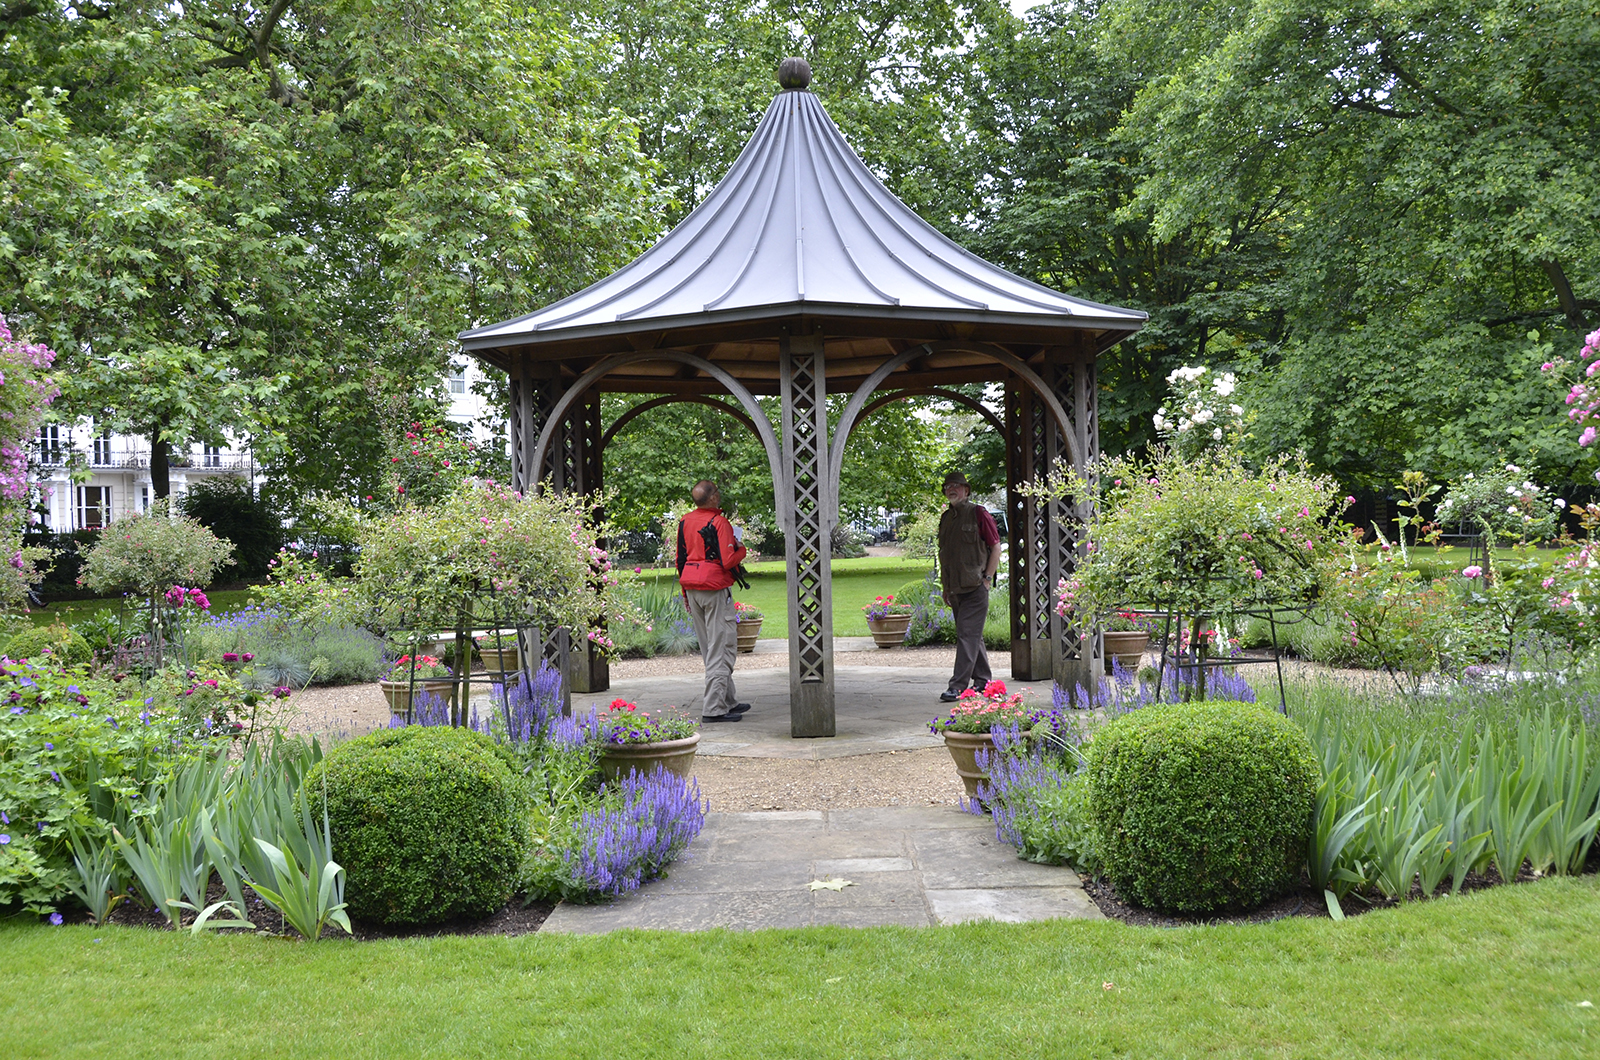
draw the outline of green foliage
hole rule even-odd
[[[205,0],[173,9],[118,7],[86,20],[58,6],[20,8],[7,22],[9,48],[0,60],[6,154],[17,161],[0,187],[1,259],[37,334],[66,349],[66,412],[160,440],[152,468],[160,495],[166,479],[162,445],[221,440],[225,429],[248,435],[282,502],[318,489],[365,496],[380,492],[385,423],[405,423],[436,403],[451,338],[465,323],[505,318],[568,294],[626,261],[648,235],[656,195],[631,122],[602,97],[598,68],[607,45],[574,27],[571,13],[491,0],[457,0],[427,7],[318,1],[246,11]]]
[[[1322,588],[1322,566],[1342,536],[1329,521],[1343,506],[1334,481],[1311,471],[1303,462],[1281,457],[1254,471],[1231,450],[1219,450],[1189,460],[1166,450],[1148,459],[1120,458],[1104,462],[1096,469],[1103,494],[1086,561],[1060,587],[1060,611],[1087,616],[1107,613],[1131,604],[1159,605],[1189,616],[1224,614],[1255,601],[1285,603],[1316,600]],[[1088,487],[1070,475],[1057,475],[1045,491],[1051,496],[1082,496]]]
[[[166,503],[156,502],[145,512],[133,512],[116,519],[102,531],[99,541],[88,550],[79,583],[97,592],[108,593],[125,590],[136,592],[152,603],[174,585],[207,586],[233,553],[233,547],[196,521],[183,515],[170,515]]]
[[[0,831],[9,838],[0,848],[0,906],[15,903],[40,914],[51,912],[68,894],[75,874],[71,836],[78,835],[85,851],[110,841],[110,823],[117,820],[117,803],[140,797],[189,747],[182,724],[145,706],[136,689],[127,689],[128,701],[122,700],[116,683],[10,662],[0,668],[0,696],[8,704],[0,715]]]
[[[1555,418],[1536,369],[1547,358],[1524,335],[1560,323],[1580,336],[1594,316],[1600,269],[1594,238],[1600,177],[1587,147],[1597,136],[1594,80],[1596,40],[1591,10],[1580,4],[1346,4],[1335,9],[1304,2],[1181,7],[1154,0],[1118,0],[1101,9],[1105,58],[1151,74],[1122,115],[1118,141],[1137,151],[1149,167],[1126,214],[1152,218],[1158,235],[1229,247],[1241,230],[1262,225],[1279,239],[1271,308],[1261,318],[1275,326],[1247,359],[1257,452],[1267,454],[1304,446],[1315,466],[1335,471],[1346,484],[1384,490],[1408,466],[1447,478],[1511,457],[1559,481],[1578,481],[1579,450]]]
[[[1600,752],[1585,712],[1589,689],[1526,682],[1514,688],[1462,694],[1402,711],[1387,697],[1311,688],[1295,714],[1315,744],[1323,772],[1309,857],[1313,883],[1330,891],[1330,904],[1353,891],[1400,899],[1433,896],[1447,880],[1451,894],[1459,892],[1468,874],[1495,866],[1503,880],[1515,880],[1521,871],[1569,873],[1582,871],[1600,824]]]
[[[1305,734],[1285,718],[1242,702],[1148,707],[1111,722],[1094,739],[1088,762],[1092,810],[1106,872],[1120,894],[1141,905],[1186,912],[1253,907],[1285,891],[1297,878],[1310,832],[1318,774],[1316,758]]]
[[[391,515],[364,524],[357,573],[363,595],[379,624],[396,629],[456,628],[464,598],[470,608],[485,607],[492,589],[499,614],[481,614],[486,623],[513,612],[544,628],[565,628],[609,648],[612,644],[601,628],[602,620],[625,611],[609,558],[595,543],[605,529],[589,525],[590,503],[580,498],[546,494],[519,494],[508,487],[465,482],[435,506],[404,505]]]
[[[249,480],[236,476],[223,476],[197,481],[178,501],[176,507],[181,514],[197,522],[233,546],[232,561],[219,572],[226,577],[254,577],[268,573],[270,562],[281,546],[283,537],[281,518],[256,494]]]
[[[3,655],[12,659],[29,659],[42,666],[75,667],[88,664],[93,658],[92,648],[86,639],[71,627],[56,624],[28,629],[14,635],[4,644]]]
[[[39,581],[50,557],[38,548],[24,546],[17,531],[19,522],[25,525],[32,517],[26,514],[33,492],[27,480],[27,448],[37,437],[38,428],[45,419],[47,407],[59,392],[52,377],[44,373],[54,361],[55,353],[43,345],[15,340],[3,314],[0,314],[0,420],[5,426],[0,429],[0,561],[0,611],[23,604],[32,585]]]
[[[315,794],[317,812],[326,811],[332,824],[334,852],[346,871],[350,889],[349,911],[358,918],[390,924],[422,924],[493,912],[510,897],[526,841],[526,827],[520,818],[527,801],[519,783],[484,736],[462,729],[407,727],[373,733],[336,747],[305,779]]]

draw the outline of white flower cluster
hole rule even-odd
[[[1524,477],[1524,470],[1515,464],[1506,464],[1503,472],[1492,470],[1479,477],[1470,472],[1442,499],[1435,512],[1440,524],[1459,526],[1470,531],[1486,531],[1503,540],[1543,539],[1559,532],[1557,517],[1568,504],[1563,498],[1549,498],[1547,489]],[[1503,510],[1498,506],[1510,500]]]
[[[1170,403],[1159,408],[1152,419],[1158,434],[1182,451],[1197,451],[1225,441],[1229,434],[1242,426],[1244,409],[1237,403],[1224,403],[1236,390],[1236,376],[1232,373],[1221,373],[1207,381],[1210,370],[1204,366],[1184,366],[1173,370],[1166,379],[1173,396]]]

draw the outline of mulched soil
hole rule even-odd
[[[1301,886],[1283,896],[1255,909],[1233,913],[1181,914],[1153,910],[1123,901],[1106,878],[1084,876],[1082,881],[1086,892],[1105,916],[1134,926],[1167,928],[1200,925],[1236,924],[1259,924],[1290,917],[1330,918],[1324,896],[1302,876]],[[1400,900],[1373,895],[1348,895],[1339,903],[1346,918],[1372,911],[1399,906]],[[1505,882],[1492,864],[1484,874],[1469,873],[1463,881],[1462,894],[1500,885]],[[1589,873],[1600,870],[1600,861],[1593,853],[1584,870]],[[1515,882],[1523,883],[1539,878],[1524,868]],[[1419,885],[1414,884],[1409,900],[1421,900],[1423,896]],[[1449,893],[1447,884],[1439,893]]]

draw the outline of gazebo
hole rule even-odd
[[[686,219],[627,267],[567,298],[519,318],[463,332],[459,339],[469,353],[508,372],[514,486],[594,493],[602,488],[604,443],[621,424],[601,423],[602,392],[639,393],[724,406],[709,395],[732,394],[765,448],[775,488],[775,508],[787,545],[791,734],[819,738],[835,734],[830,543],[839,512],[838,486],[847,438],[858,423],[893,399],[934,394],[969,407],[996,426],[1007,440],[1007,508],[1013,676],[1092,686],[1100,657],[1098,636],[1073,628],[1054,613],[1053,587],[1076,563],[1090,501],[1037,502],[1017,490],[1063,460],[1081,469],[1098,448],[1096,358],[1144,325],[1146,313],[1071,298],[993,266],[939,233],[887,190],[856,155],[808,87],[812,72],[802,59],[786,59],[779,67],[780,90],[728,175]],[[610,681],[603,661],[592,653],[573,658],[568,677],[577,691],[603,691]],[[1004,417],[948,386],[976,382],[1004,383]],[[774,430],[756,395],[781,397],[781,434]],[[851,395],[830,435],[827,395]]]

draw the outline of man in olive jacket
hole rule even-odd
[[[989,588],[997,573],[1001,553],[1000,536],[993,516],[982,506],[969,503],[970,488],[962,472],[952,472],[944,479],[943,492],[950,504],[941,516],[938,531],[939,572],[944,601],[954,612],[957,640],[955,667],[946,691],[940,694],[940,701],[953,703],[968,686],[981,690],[993,676],[983,642],[983,630],[988,610]]]

